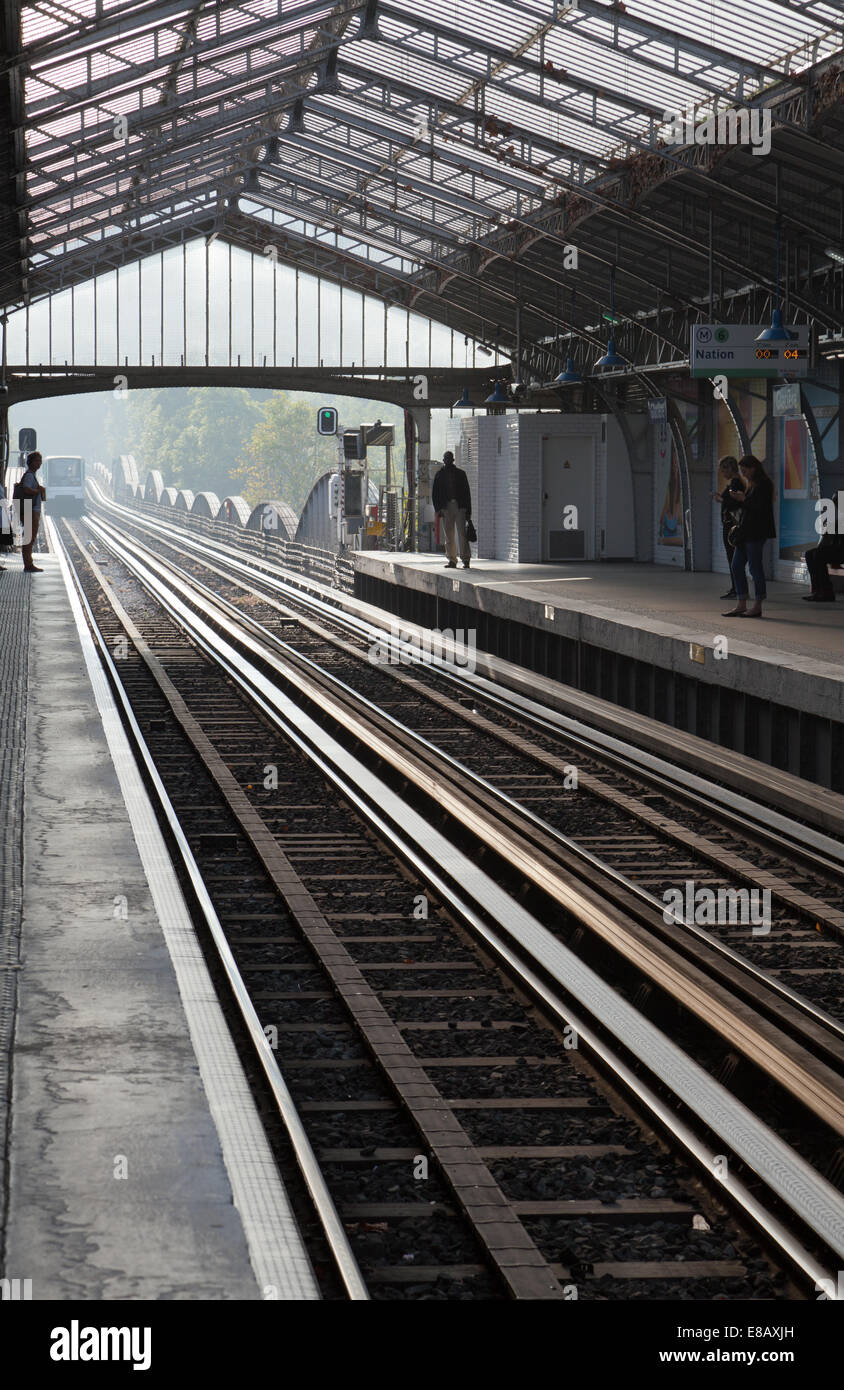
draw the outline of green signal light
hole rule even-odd
[[[319,434],[332,436],[337,434],[338,430],[338,412],[336,408],[330,407],[320,409],[318,416],[318,430]]]

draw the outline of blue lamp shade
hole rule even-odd
[[[627,365],[626,360],[617,353],[614,336],[611,336],[608,341],[607,352],[595,363],[595,369],[619,368]]]
[[[497,380],[492,394],[483,402],[487,406],[506,406],[510,403],[501,380]]]
[[[473,409],[474,405],[469,396],[468,387],[464,386],[461,398],[453,404],[453,409]]]
[[[573,357],[570,354],[567,359],[565,370],[558,375],[551,384],[556,387],[582,383],[583,379],[576,369]]]
[[[756,341],[761,342],[780,342],[792,340],[796,335],[783,324],[781,310],[778,308],[773,311],[772,324],[757,336]]]

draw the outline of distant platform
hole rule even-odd
[[[771,582],[762,620],[722,617],[733,602],[718,597],[728,586],[727,575],[687,572],[673,567],[625,563],[516,564],[478,559],[469,568],[446,569],[443,556],[367,553],[355,553],[355,596],[430,627],[476,626],[478,647],[579,688],[830,785],[823,765],[830,755],[822,737],[816,752],[801,746],[806,730],[792,729],[793,749],[782,755],[783,735],[771,713],[797,713],[844,728],[844,601],[817,605],[802,602],[803,588]],[[756,747],[753,726],[769,717]],[[738,709],[734,697],[761,704]]]
[[[94,679],[56,553],[36,556],[43,573],[27,575],[14,555],[0,574],[0,632],[5,670],[0,702],[0,809],[4,818],[0,860],[0,1150],[0,1242],[5,1252],[3,1277],[28,1281],[32,1300],[260,1300],[267,1275],[278,1271],[278,1297],[315,1298],[316,1286],[269,1152],[262,1152],[263,1129],[213,990],[162,840],[151,875],[149,847],[160,833],[149,804],[137,796],[132,777],[140,781],[101,669]]]

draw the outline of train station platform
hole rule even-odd
[[[0,815],[0,1228],[1,1276],[32,1300],[260,1300],[265,1282],[279,1278],[277,1297],[316,1297],[310,1263],[295,1251],[298,1233],[159,831],[87,630],[80,632],[81,607],[66,585],[62,559],[54,552],[36,557],[44,572],[26,575],[15,555],[0,574],[0,647],[4,672],[0,702]]]
[[[823,784],[844,791],[844,603],[810,604],[801,601],[808,588],[771,582],[763,619],[758,620],[722,617],[733,604],[718,597],[728,586],[727,575],[691,573],[669,566],[626,563],[517,564],[473,558],[471,568],[446,569],[443,556],[365,553],[355,553],[355,596],[401,617],[436,629],[475,628],[478,648],[566,684]]]

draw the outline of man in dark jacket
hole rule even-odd
[[[829,566],[836,568],[840,566],[844,560],[844,536],[834,533],[822,535],[819,543],[805,552],[805,559],[811,582],[811,594],[803,596],[804,601],[821,602],[835,602],[835,593],[829,573]]]
[[[455,465],[453,452],[447,450],[443,456],[443,466],[436,472],[432,489],[432,501],[435,511],[444,519],[447,567],[456,567],[458,549],[465,568],[470,568],[470,548],[466,532],[466,524],[471,515],[471,495],[466,473]]]

